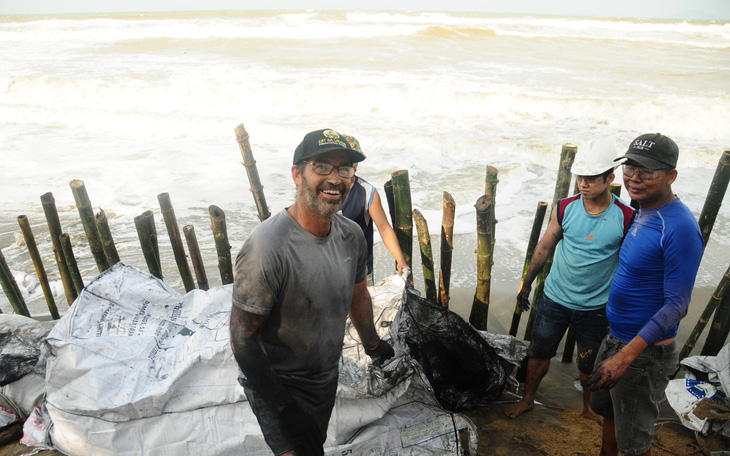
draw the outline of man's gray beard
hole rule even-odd
[[[311,190],[304,175],[302,175],[302,179],[303,183],[299,190],[305,201],[309,207],[319,214],[326,217],[332,217],[340,208],[346,199],[349,192],[349,190],[346,185],[342,185],[343,189],[339,202],[331,204],[324,201],[318,198],[318,193],[319,187],[316,192]],[[319,185],[322,186],[327,184],[324,183]]]

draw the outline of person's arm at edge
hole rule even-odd
[[[410,269],[407,265],[401,250],[395,233],[387,218],[378,191],[374,190],[373,200],[368,210],[370,216],[374,222],[382,239],[384,244],[397,263],[396,267],[399,275],[402,275],[403,269]]]
[[[562,239],[563,231],[557,220],[557,207],[551,212],[551,218],[545,233],[535,248],[529,266],[517,297],[517,303],[521,310],[526,311],[530,308],[529,297],[532,288],[532,284],[558,243]]]
[[[367,288],[367,280],[364,280],[354,286],[353,296],[349,312],[350,319],[359,335],[363,345],[367,349],[371,349],[379,345],[380,339],[375,328],[371,297]]]
[[[258,342],[257,338],[268,316],[253,314],[235,306],[232,306],[230,326],[231,344],[234,356],[241,370],[254,389],[261,394],[277,414],[294,401],[281,385],[272,367]]]

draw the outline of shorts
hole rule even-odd
[[[335,376],[333,381],[320,390],[307,392],[306,397],[301,394],[301,389],[291,385],[287,385],[286,381],[280,378],[285,389],[290,393],[297,404],[307,413],[311,415],[316,422],[321,434],[321,441],[323,445],[327,435],[327,429],[332,411],[335,403],[335,397],[339,378]],[[244,377],[240,376],[239,381],[242,385],[250,406],[260,426],[264,439],[275,455],[283,454],[294,449],[293,445],[289,443],[282,433],[279,425],[279,421],[271,407],[260,394],[251,388]]]
[[[606,316],[605,307],[594,310],[574,310],[555,302],[543,295],[534,324],[528,354],[535,359],[549,359],[555,356],[558,347],[570,323],[573,323],[578,347],[578,368],[581,373],[590,374],[592,370],[597,352],[602,340],[608,332],[608,321]]]
[[[629,366],[617,384],[612,389],[603,389],[592,392],[591,399],[592,409],[601,416],[615,420],[615,433],[619,451],[624,454],[631,455],[644,453],[651,448],[654,428],[659,411],[658,405],[663,398],[665,389],[678,364],[678,350],[676,341],[667,344],[651,346]],[[616,353],[627,344],[609,334],[601,346],[596,362],[598,364]]]

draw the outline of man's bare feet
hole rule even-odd
[[[531,410],[534,408],[534,400],[531,400],[523,398],[523,399],[516,403],[507,407],[504,412],[506,416],[512,419],[516,418],[522,414]]]
[[[601,425],[603,424],[603,417],[594,412],[592,409],[588,408],[582,410],[581,415],[582,417],[596,422]]]

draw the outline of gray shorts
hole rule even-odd
[[[321,433],[321,440],[324,445],[326,438],[328,425],[334,404],[339,377],[335,376],[333,380],[323,388],[317,391],[303,391],[302,385],[289,384],[286,380],[280,378],[285,388],[292,396],[297,404],[307,413],[313,417]],[[294,449],[281,432],[278,419],[269,405],[259,393],[249,387],[244,377],[239,377],[239,381],[242,385],[250,406],[261,428],[266,443],[277,456],[285,453]]]
[[[591,405],[594,411],[600,415],[614,420],[617,445],[620,452],[627,455],[642,454],[651,448],[654,428],[659,411],[658,405],[663,398],[665,389],[678,364],[678,349],[675,341],[668,344],[651,346],[629,366],[619,381],[613,388],[594,391],[591,396]],[[602,343],[596,361],[596,366],[622,349],[627,344],[608,334]]]

